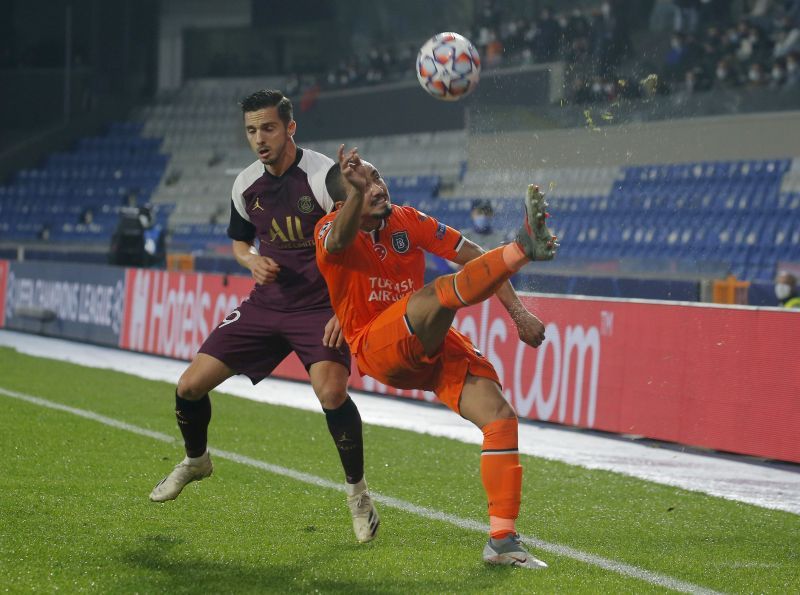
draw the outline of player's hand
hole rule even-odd
[[[325,325],[323,339],[322,341],[324,346],[334,349],[340,349],[344,342],[344,338],[339,321],[335,314]]]
[[[275,281],[280,270],[279,266],[272,258],[258,255],[250,259],[250,269],[253,277],[257,284],[267,284]]]
[[[340,170],[347,181],[358,191],[362,193],[366,190],[369,183],[369,175],[355,147],[346,152],[343,144],[339,146],[338,157]]]
[[[545,339],[545,326],[537,317],[526,310],[523,309],[512,314],[512,319],[517,328],[520,340],[525,343],[535,348],[539,347]]]

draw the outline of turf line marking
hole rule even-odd
[[[566,557],[616,573],[679,592],[709,595],[717,595],[718,592],[662,574],[558,544],[552,543],[527,535],[521,535],[522,541],[534,547],[561,556]],[[174,437],[160,432],[150,430],[90,411],[73,407],[0,387],[0,394],[46,408],[68,413],[112,427],[167,443],[179,442]],[[215,456],[312,485],[344,492],[344,487],[342,483],[332,481],[310,474],[251,458],[234,452],[209,447],[209,452]],[[389,507],[429,519],[448,523],[463,529],[488,533],[489,525],[470,519],[463,518],[430,508],[419,506],[397,498],[370,493],[374,500]]]

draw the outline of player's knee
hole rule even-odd
[[[454,311],[462,308],[465,304],[460,298],[457,293],[455,285],[455,275],[452,274],[439,277],[430,284],[426,286],[430,291],[432,295],[432,299],[443,308]]]
[[[435,287],[434,282],[430,282],[422,287],[418,292],[420,295],[424,295],[431,299],[436,298],[436,291]]]
[[[202,398],[205,393],[194,380],[191,375],[184,373],[180,378],[176,389],[176,393],[180,398],[193,401]]]
[[[509,403],[503,399],[493,401],[489,414],[492,418],[491,421],[503,419],[516,419],[516,413]]]
[[[438,323],[446,324],[449,328],[455,313],[455,309],[445,306],[442,302],[434,282],[426,285],[415,293],[409,302],[408,313],[411,318],[418,321],[423,320],[425,325]]]
[[[337,409],[344,403],[347,398],[347,392],[338,387],[324,387],[315,391],[321,405],[325,409]]]

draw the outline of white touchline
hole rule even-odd
[[[653,482],[800,515],[800,473],[792,465],[758,464],[741,457],[724,457],[680,451],[678,446],[664,448],[554,425],[521,423],[519,429],[519,453],[593,469],[615,472]],[[68,362],[97,369],[108,369],[175,385],[187,366],[185,361],[0,329],[0,343],[25,354]],[[365,423],[438,436],[480,445],[484,436],[473,425],[442,406],[426,406],[417,401],[351,391]],[[218,392],[260,402],[308,410],[321,415],[321,409],[309,383],[269,378],[254,386],[245,376],[234,376],[218,387]]]
[[[558,544],[547,542],[531,536],[521,535],[523,541],[533,546],[554,554],[570,558],[655,585],[681,592],[713,595],[718,592],[662,574]],[[112,427],[167,443],[177,442],[174,437],[134,425],[87,410],[77,408],[0,387],[0,394],[32,404],[68,413]],[[317,476],[255,459],[237,453],[209,447],[210,452],[215,456],[296,480],[304,483],[344,492],[344,485]],[[388,496],[372,493],[373,499],[392,508],[433,520],[445,522],[460,528],[488,533],[489,528],[487,524],[453,515]]]
[[[800,515],[800,474],[788,465],[779,466],[754,464],[743,459],[733,459],[679,451],[674,448],[660,448],[561,427],[522,423],[519,429],[519,453],[594,469],[616,472],[649,481]],[[81,343],[78,350],[73,342],[0,329],[0,345],[8,345],[21,353],[64,361],[93,368],[110,369],[148,379],[165,381],[174,385],[186,367],[187,362]],[[425,407],[421,415],[419,402],[407,399],[389,398],[351,390],[365,423],[449,438],[473,444],[482,444],[482,435],[473,425],[443,407]],[[219,386],[219,392],[261,402],[322,413],[309,383],[267,378],[254,387],[246,377],[236,375]],[[422,414],[426,423],[419,424]]]

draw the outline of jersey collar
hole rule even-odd
[[[380,231],[386,228],[388,218],[382,220],[378,228],[369,232],[371,238],[373,243],[378,243],[380,238]]]

